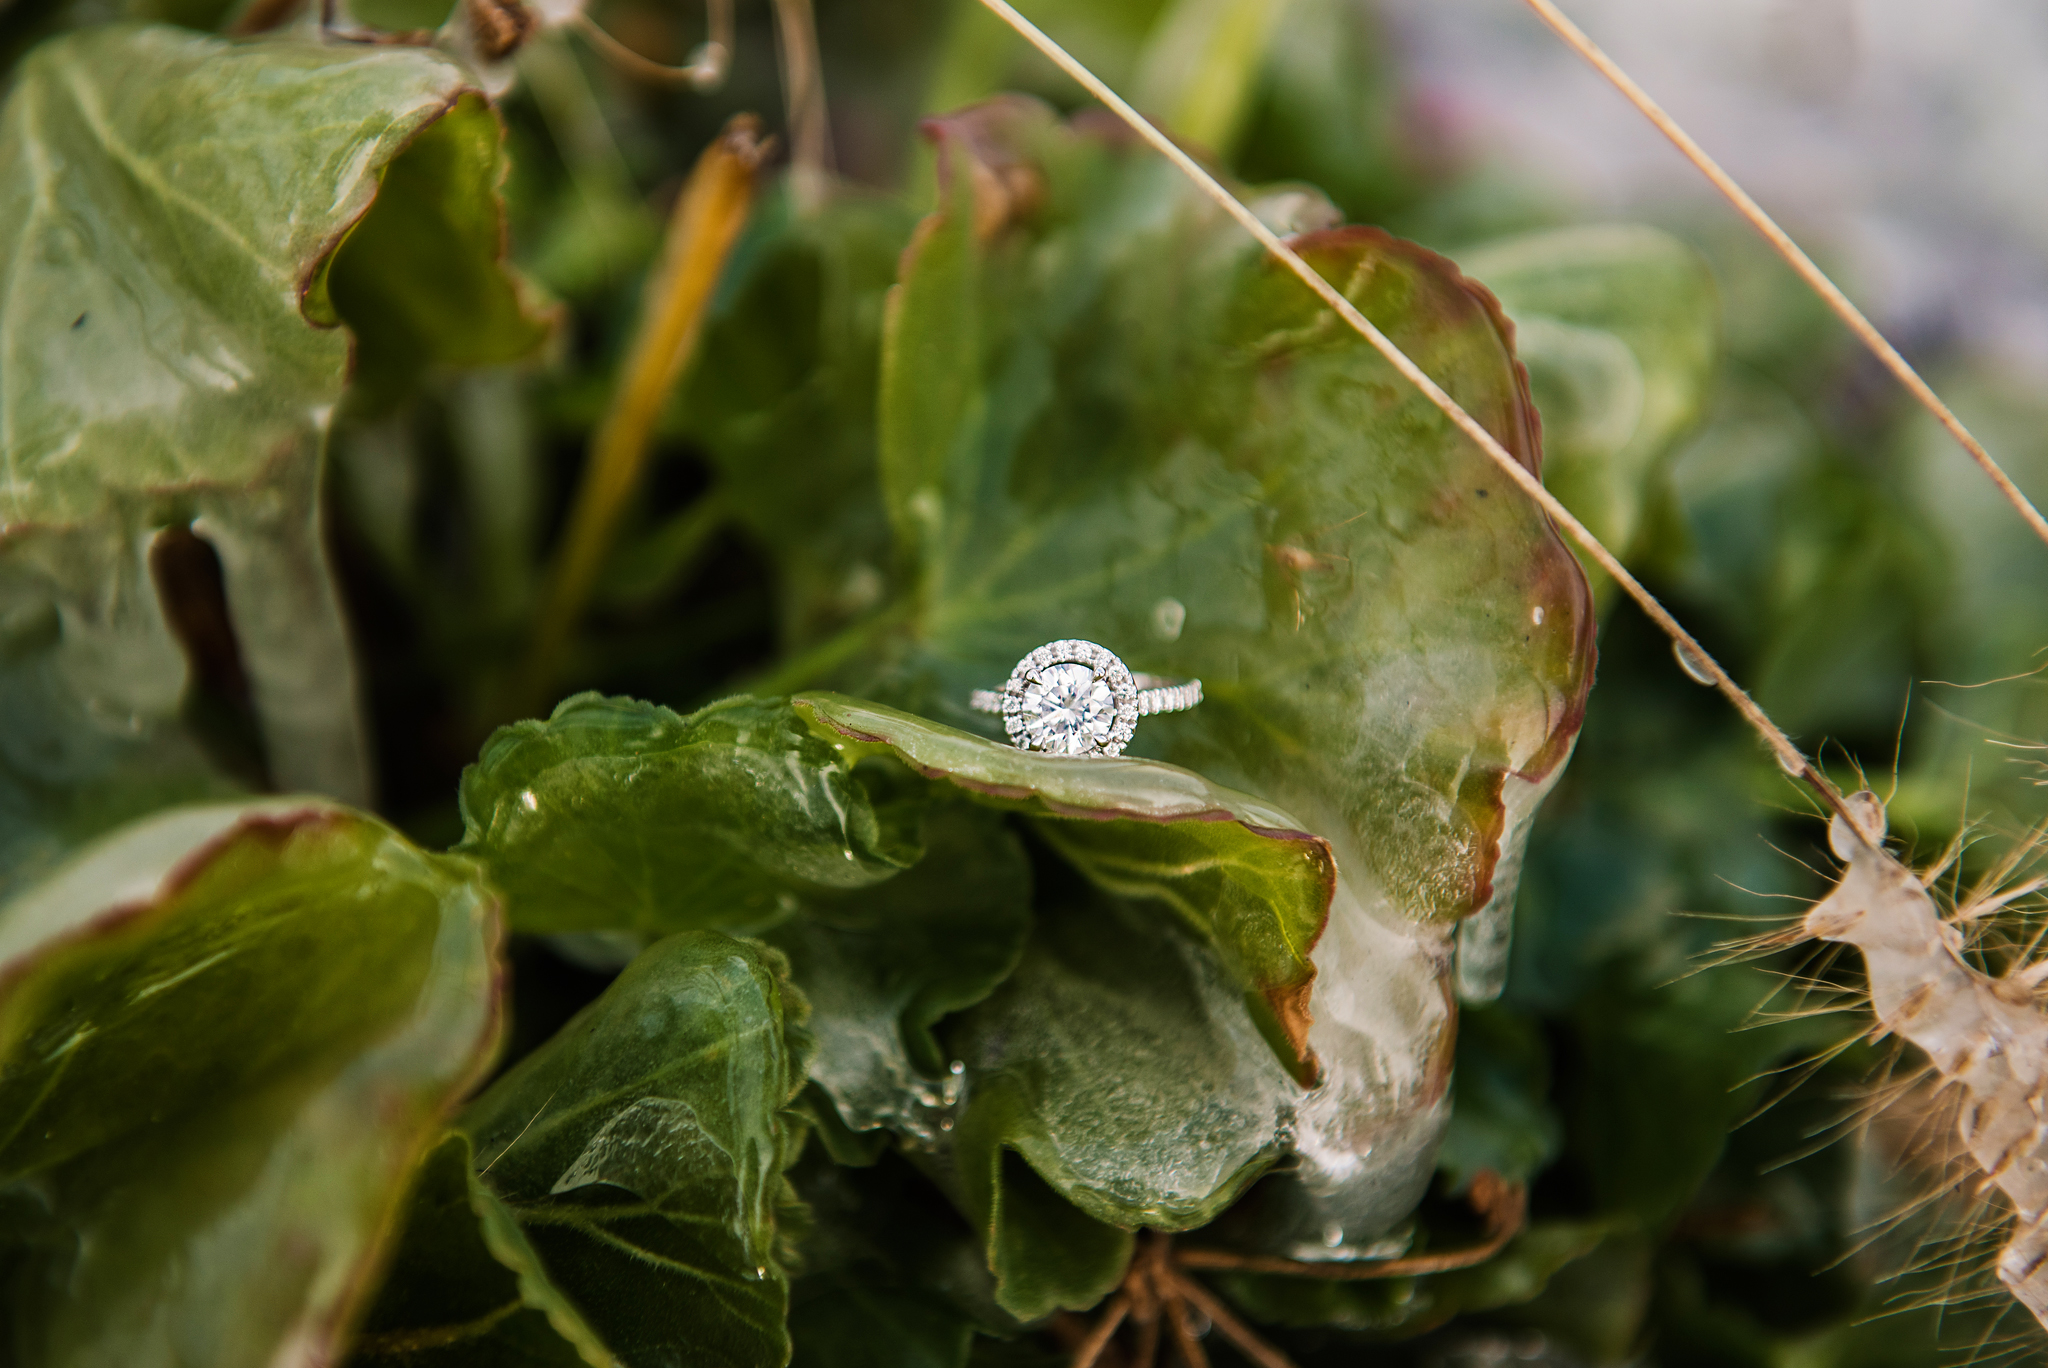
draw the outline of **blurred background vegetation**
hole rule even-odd
[[[1246,182],[1317,185],[1347,213],[1448,253],[1484,281],[1487,246],[1512,235],[1622,219],[1655,224],[1703,255],[1719,292],[1716,378],[1698,413],[1625,482],[1618,550],[1787,729],[1846,779],[1865,769],[1923,859],[1970,825],[1985,859],[2048,813],[2036,758],[2048,721],[2040,667],[2048,553],[1788,272],[1724,209],[1642,149],[1631,111],[1586,89],[1527,17],[1353,1],[1041,0],[1027,12],[1090,66]],[[1467,1011],[1459,1063],[1460,1143],[1537,1147],[1536,1217],[1580,1223],[1588,1253],[1524,1288],[1437,1292],[1437,1309],[1401,1304],[1398,1285],[1321,1290],[1304,1305],[1238,1288],[1271,1318],[1305,1323],[1285,1344],[1304,1363],[1919,1366],[2036,1342],[1980,1273],[1990,1246],[1955,1234],[1945,1210],[1886,1235],[1875,1223],[1935,1178],[1874,1140],[1841,1133],[1886,1058],[1886,1047],[1855,1045],[1814,1070],[1800,1067],[1862,1029],[1853,1015],[1769,1023],[1788,963],[1703,965],[1717,946],[1820,891],[1828,865],[1806,803],[1720,700],[1682,673],[1658,632],[1606,592],[1599,679],[1575,760],[1541,815],[1521,895],[1513,973],[1501,1003]],[[710,95],[646,84],[559,38],[530,48],[509,102],[514,259],[570,309],[561,355],[538,369],[451,377],[388,409],[361,401],[337,444],[339,544],[370,669],[384,805],[429,840],[453,837],[452,776],[473,753],[490,674],[511,658],[628,332],[665,209],[698,151],[736,111],[779,125],[785,104],[772,7],[742,3],[732,77]],[[684,384],[599,602],[558,681],[690,707],[747,684],[810,629],[780,613],[770,557],[720,502],[722,473]],[[866,205],[818,268],[780,272],[791,318],[815,309],[843,270],[869,309],[931,187],[916,120],[1002,90],[1025,90],[1069,111],[1083,102],[1069,83],[971,2],[818,0],[835,195]],[[2043,393],[2024,356],[1967,324],[1969,301],[1935,293],[1879,317],[2028,489],[2048,489]],[[609,0],[598,19],[641,53],[680,63],[703,36],[703,16],[665,3]],[[1584,428],[1603,400],[1538,369],[1551,464],[1617,458]],[[1792,224],[1860,299],[1852,195]],[[531,949],[522,991],[575,1003],[592,988]],[[391,28],[436,24],[433,0],[363,0],[361,18]],[[784,185],[740,246],[727,293],[794,206]],[[1806,138],[1815,179],[1877,156],[1850,138]],[[1532,152],[1515,120],[1555,98],[1581,118]],[[1926,253],[1963,252],[1982,240],[1981,220],[1913,243]],[[1511,1302],[1412,1338],[1460,1302]],[[1220,31],[1238,40],[1206,53],[1189,36]],[[1742,86],[1696,90],[1707,109]],[[1767,63],[1775,31],[1761,25],[1755,56]],[[529,1005],[523,1035],[552,1014]]]
[[[1347,213],[1449,254],[1482,280],[1502,238],[1622,219],[1653,223],[1700,253],[1719,292],[1712,389],[1649,451],[1602,441],[1594,382],[1563,364],[1535,370],[1554,472],[1579,471],[1625,557],[1780,722],[1852,787],[1865,771],[1922,859],[1968,831],[1967,876],[2043,820],[2048,697],[2040,678],[2048,552],[1757,240],[1695,190],[1517,7],[1332,0],[1036,0],[1023,8],[1081,59],[1246,183],[1312,183]],[[1887,1052],[1860,1044],[1803,1068],[1863,1028],[1853,1015],[1774,1020],[1791,963],[1718,963],[1713,948],[1819,892],[1829,866],[1807,804],[1719,699],[1687,678],[1656,631],[1606,591],[1598,681],[1577,753],[1531,842],[1508,992],[1462,1026],[1453,1166],[1516,1147],[1535,1171],[1534,1214],[1577,1232],[1559,1264],[1417,1293],[1408,1284],[1240,1291],[1302,1363],[1914,1366],[2040,1346],[1985,1283],[1938,1211],[1886,1234],[1879,1218],[1935,1181],[1877,1133],[1840,1137]],[[502,114],[510,135],[511,256],[565,311],[555,352],[534,366],[420,374],[366,352],[333,446],[333,541],[367,675],[381,808],[429,845],[456,839],[455,778],[492,724],[628,336],[668,208],[697,155],[735,112],[754,111],[790,145],[776,7],[740,0],[730,78],[709,94],[638,79],[557,30],[529,44]],[[2048,491],[2048,410],[2026,309],[2039,263],[2026,196],[1962,194],[1941,151],[2010,130],[2029,110],[1971,92],[1968,50],[1887,93],[1852,30],[1908,22],[1902,5],[1842,6],[1850,31],[1761,6],[1670,5],[1666,28],[1586,5],[1589,28],[1609,16],[1726,138],[1713,149],[1794,199],[1792,224],[2037,498]],[[810,373],[817,327],[780,336],[718,335],[665,414],[652,464],[584,626],[556,666],[553,694],[592,687],[688,709],[747,686],[829,627],[818,590],[808,619],[738,497],[747,442],[805,443],[802,424],[764,435],[719,429],[719,386]],[[969,0],[816,0],[832,180],[778,182],[736,250],[720,299],[769,288],[789,319],[873,309],[932,186],[917,119],[1008,89],[1078,109],[1078,92]],[[542,1039],[605,979],[532,944],[519,949],[519,1038]],[[594,17],[638,53],[676,64],[705,37],[706,15],[675,0],[603,0]],[[1858,101],[1933,106],[1954,102],[1952,137],[1925,139],[1918,183],[1853,133]],[[0,14],[5,45],[112,12],[17,0]],[[431,28],[447,15],[439,0],[356,0],[354,19],[382,29]],[[244,705],[232,676],[202,680],[220,746],[232,750]],[[229,17],[205,0],[141,0],[147,15],[209,27]],[[820,194],[834,203],[833,231],[789,245]],[[2023,23],[2013,51],[1980,57],[1997,74],[2040,52]],[[880,598],[880,583],[831,585],[844,615]],[[1726,109],[1761,82],[1788,144],[1755,108]],[[821,482],[864,454],[818,452]],[[1731,75],[1733,33],[1755,72]]]

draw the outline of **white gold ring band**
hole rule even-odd
[[[1010,741],[1018,748],[1072,756],[1118,755],[1131,738],[1139,717],[1191,709],[1202,701],[1200,680],[1178,680],[1131,672],[1117,656],[1098,644],[1079,640],[1064,640],[1043,645],[1020,661],[1002,690],[974,689],[968,702],[975,710],[1002,715]]]

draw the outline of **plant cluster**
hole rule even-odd
[[[568,45],[563,15],[468,0],[450,17],[383,0],[343,16],[10,10],[0,171],[0,1364],[1005,1364],[1195,1362],[1927,1364],[1942,1317],[1898,1311],[1856,1232],[1888,1198],[1867,1147],[1796,1156],[1872,1052],[1836,1053],[1734,1140],[1778,1070],[1842,1036],[1824,1020],[1755,1021],[1775,965],[1687,966],[1716,934],[1669,911],[1756,913],[1749,893],[1819,891],[1765,836],[1813,844],[1778,771],[1460,433],[1172,167],[1059,87],[976,8],[820,6],[846,178],[825,171],[819,110],[792,101],[786,170],[741,107],[769,107],[767,15],[741,14],[728,93],[653,93]],[[1525,189],[1429,156],[1365,10],[1334,0],[1275,5],[1251,42],[1204,4],[1118,3],[1046,18],[1226,169],[1243,200],[1643,573],[1699,613],[1776,716],[1855,762],[1907,748],[1893,824],[1945,841],[1984,738],[2042,735],[2029,683],[1957,697],[1894,743],[1909,680],[2009,675],[2040,634],[2014,550],[1923,434],[1869,397],[1794,288],[1710,230],[1575,224]],[[1016,750],[967,702],[1036,645],[1097,640],[1140,670],[1204,681],[1200,709],[1145,719],[1125,757],[1082,761]],[[1979,776],[1973,810],[1997,831],[2036,819],[2029,773]],[[621,2],[608,22],[645,45],[674,22]],[[1995,1307],[1950,1309],[1946,1334],[1997,1334]]]

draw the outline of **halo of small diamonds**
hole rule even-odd
[[[1118,755],[1133,736],[1140,711],[1137,684],[1131,672],[1115,654],[1094,642],[1070,639],[1044,644],[1019,661],[1002,690],[1002,715],[1009,740],[1020,748],[1070,755]]]

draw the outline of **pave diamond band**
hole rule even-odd
[[[1043,645],[1020,661],[1001,690],[972,690],[970,707],[1003,716],[1008,737],[1017,748],[1074,756],[1121,754],[1141,716],[1191,709],[1202,700],[1200,680],[1179,681],[1131,672],[1117,656],[1098,644],[1079,640],[1063,640]]]

